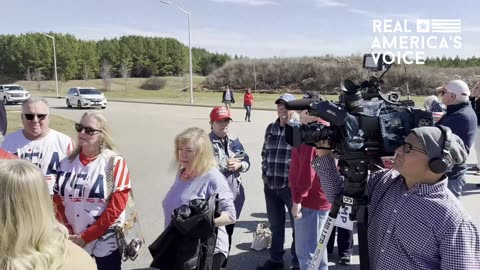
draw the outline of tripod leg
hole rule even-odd
[[[319,268],[323,253],[326,252],[326,248],[333,229],[335,225],[336,218],[337,218],[340,207],[343,203],[343,197],[344,196],[340,195],[335,198],[328,217],[322,230],[321,236],[316,248],[312,261],[311,261],[308,270],[316,270]]]

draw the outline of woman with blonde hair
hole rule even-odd
[[[77,146],[68,157],[61,161],[56,182],[54,188],[54,201],[58,212],[57,217],[69,228],[72,241],[84,249],[94,257],[99,270],[120,270],[122,257],[119,250],[114,230],[116,226],[122,226],[125,222],[125,210],[131,186],[130,175],[124,158],[115,152],[110,126],[106,118],[101,112],[91,111],[84,114],[79,123],[75,123],[75,128],[78,133],[78,141]]]
[[[0,228],[1,232],[0,243],[0,269],[5,270],[87,270],[96,269],[94,262],[88,254],[68,240],[68,230],[56,220],[46,181],[41,171],[35,166],[29,162],[21,160],[1,160],[0,165]]]
[[[236,215],[232,193],[223,174],[217,169],[217,165],[213,151],[213,147],[206,132],[199,128],[194,127],[186,130],[176,136],[175,141],[175,155],[178,166],[178,172],[173,184],[162,202],[166,227],[169,225],[172,217],[173,210],[184,205],[188,205],[189,201],[196,199],[207,199],[213,194],[218,193],[219,199],[219,205],[221,213],[214,221],[216,227],[218,227],[217,239],[215,247],[215,253],[213,257],[212,269],[216,270],[220,269],[222,264],[228,256],[228,237],[225,226],[234,223],[236,219]]]

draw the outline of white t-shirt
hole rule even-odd
[[[46,179],[49,189],[50,194],[54,194],[52,192],[60,162],[63,159],[74,149],[74,143],[70,137],[53,129],[50,129],[47,135],[41,139],[32,141],[26,138],[23,133],[23,128],[6,136],[1,146],[7,151],[16,155],[20,158],[31,162],[40,168]]]
[[[99,157],[84,166],[80,161],[79,155],[72,161],[65,159],[61,162],[57,181],[54,187],[54,193],[59,195],[62,199],[65,210],[65,215],[75,234],[80,235],[88,228],[97,221],[108,205],[106,201],[112,191],[108,189],[107,178],[107,171],[111,169],[108,164],[112,156],[115,156],[114,165],[114,187],[115,191],[122,191],[131,188],[130,178],[130,174],[124,158],[116,154],[110,150],[104,150]],[[88,253],[98,257],[103,257],[118,249],[117,242],[113,232],[113,227],[118,224],[122,226],[125,222],[125,210],[102,237],[87,244],[84,248]]]
[[[227,101],[231,101],[232,100],[231,95],[231,91],[228,87],[227,90],[226,90],[224,99]]]

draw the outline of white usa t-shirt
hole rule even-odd
[[[41,139],[32,141],[26,138],[23,133],[23,128],[6,136],[1,146],[7,151],[16,155],[20,158],[31,162],[35,165],[39,167],[44,175],[48,185],[50,194],[53,195],[53,186],[55,182],[58,168],[61,160],[65,158],[74,148],[74,143],[70,137],[53,129],[50,129],[47,135]]]
[[[130,178],[130,174],[124,158],[116,154],[112,150],[105,149],[99,157],[84,166],[79,159],[79,154],[73,161],[65,159],[61,162],[57,181],[54,187],[54,193],[59,195],[62,199],[65,210],[65,215],[75,234],[80,235],[87,229],[94,224],[105,210],[107,206],[106,200],[112,191],[108,189],[107,178],[107,171],[114,169],[113,177],[114,181],[113,189],[116,191],[123,191],[131,188]],[[88,253],[97,257],[103,257],[118,249],[117,242],[112,228],[116,225],[123,225],[125,222],[125,210],[114,223],[105,233],[102,237],[87,244],[84,248]],[[109,168],[109,160],[114,156],[113,168]]]

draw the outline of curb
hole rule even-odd
[[[182,106],[191,107],[189,106],[196,107],[201,107],[212,108],[216,106],[217,105],[198,104],[192,103],[194,104],[186,103],[188,104],[182,103],[174,103],[160,102],[150,101],[134,100],[112,99],[108,99],[108,102],[130,103],[144,104],[161,105]],[[253,109],[263,111],[274,111],[277,109],[271,108],[272,109],[262,108],[251,108]],[[42,98],[51,99],[62,99],[63,97],[42,96]],[[234,109],[244,109],[243,107],[239,107],[235,106],[231,108]]]

